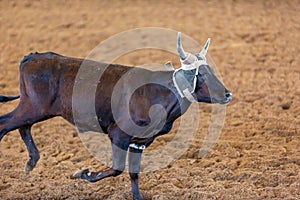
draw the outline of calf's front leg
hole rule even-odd
[[[90,182],[96,182],[102,179],[113,176],[117,176],[121,174],[124,170],[125,168],[126,158],[127,152],[131,138],[132,137],[126,134],[116,126],[114,125],[110,127],[109,132],[109,136],[111,140],[112,148],[112,154],[113,166],[109,169],[104,171],[94,172],[90,172],[89,169],[85,169],[81,171],[77,172],[76,171],[72,178],[81,178],[89,181]]]
[[[133,197],[134,200],[143,200],[143,198],[140,192],[138,182],[138,177],[140,172],[140,168],[141,160],[142,150],[136,149],[130,147],[129,150],[128,157],[129,173],[131,181],[131,185],[132,189]]]

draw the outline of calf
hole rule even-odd
[[[100,126],[104,133],[108,134],[111,141],[113,154],[113,163],[111,168],[105,171],[97,172],[91,172],[87,169],[74,174],[74,177],[85,179],[91,182],[95,182],[107,177],[120,175],[124,171],[127,152],[129,163],[129,171],[134,199],[142,199],[138,184],[141,157],[143,150],[149,146],[157,136],[168,133],[171,129],[174,121],[188,109],[192,101],[225,104],[231,100],[232,95],[216,77],[213,70],[206,62],[205,56],[209,45],[209,40],[200,53],[194,55],[184,51],[179,32],[178,36],[177,47],[182,66],[179,70],[163,71],[154,71],[113,64],[109,64],[88,60],[67,57],[52,53],[32,53],[24,57],[20,65],[20,96],[12,97],[0,96],[0,102],[5,102],[20,98],[19,105],[11,112],[0,117],[0,141],[8,132],[18,129],[29,153],[29,158],[25,168],[26,175],[33,170],[40,157],[31,134],[31,127],[36,123],[55,117],[60,116],[76,126],[72,104],[73,98],[73,89],[76,83],[76,76],[82,63],[86,62],[85,67],[104,71],[98,83],[95,95],[95,111]],[[130,117],[136,127],[146,127],[145,131],[139,135],[133,125],[127,123],[128,117],[121,108],[115,112],[112,105],[114,89],[118,82],[122,84],[117,101],[122,105],[122,101],[126,102],[125,97],[129,92],[134,91],[130,97],[128,106]],[[164,110],[164,117],[156,117],[156,123],[151,113],[152,105],[160,105]],[[143,79],[148,83],[135,89],[136,81]],[[120,81],[124,75],[129,73],[129,71],[135,69],[130,78]],[[84,102],[85,96],[76,96],[76,102]],[[183,79],[190,85],[185,88],[179,83]]]

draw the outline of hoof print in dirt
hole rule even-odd
[[[290,109],[291,105],[291,103],[284,103],[286,104],[282,104],[281,107],[283,110],[287,110]]]

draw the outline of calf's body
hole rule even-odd
[[[133,195],[133,199],[142,199],[138,184],[141,156],[143,149],[149,146],[157,136],[168,133],[171,129],[174,121],[186,112],[192,101],[226,104],[231,101],[232,95],[217,78],[213,70],[206,62],[206,55],[210,40],[208,40],[201,52],[195,55],[185,52],[182,46],[179,32],[178,36],[177,47],[182,66],[180,69],[193,74],[193,91],[186,90],[179,92],[178,84],[174,85],[174,71],[154,71],[113,64],[108,64],[87,60],[66,57],[53,53],[36,53],[25,56],[20,65],[20,102],[16,109],[10,113],[0,116],[0,141],[10,131],[18,129],[30,156],[25,168],[27,174],[35,167],[40,157],[31,134],[31,128],[33,124],[56,116],[61,116],[82,131],[94,130],[94,126],[90,126],[86,116],[96,119],[102,132],[106,133],[111,140],[113,164],[111,168],[105,171],[97,172],[91,172],[87,169],[74,174],[74,177],[85,179],[91,182],[95,182],[104,178],[121,174],[125,168],[126,155],[128,155],[130,177]],[[85,106],[90,105],[89,94],[95,101],[94,109],[85,111]],[[0,96],[0,102],[5,102],[13,100],[19,97],[10,97]],[[80,92],[95,86],[95,90],[90,94]],[[96,83],[88,78],[97,76],[98,71],[101,75]],[[83,67],[85,75],[81,74]]]

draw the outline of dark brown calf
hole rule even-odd
[[[96,90],[95,97],[95,108],[98,121],[100,126],[104,133],[108,134],[112,144],[113,154],[113,166],[108,170],[100,172],[89,172],[89,170],[84,170],[79,173],[75,174],[75,177],[85,179],[91,182],[95,182],[110,176],[116,176],[122,173],[125,167],[126,156],[128,151],[129,171],[132,185],[133,199],[142,199],[138,185],[138,177],[140,169],[140,162],[143,149],[151,144],[157,136],[168,133],[171,129],[174,121],[184,113],[191,103],[188,99],[179,95],[172,78],[174,71],[152,71],[119,65],[111,64],[106,68],[106,64],[93,61],[85,61],[85,67],[91,69],[104,70]],[[27,174],[34,169],[40,157],[31,134],[31,128],[33,124],[57,116],[61,116],[68,121],[73,124],[82,123],[79,118],[75,123],[73,117],[74,111],[72,105],[74,87],[77,73],[84,60],[80,59],[65,57],[54,53],[34,53],[27,56],[21,61],[20,68],[20,102],[16,109],[10,113],[0,116],[0,141],[9,132],[13,130],[18,129],[29,153],[29,161],[27,162],[25,170]],[[135,69],[130,78],[122,81],[122,88],[119,100],[121,104],[124,96],[131,91],[135,81],[143,79],[148,83],[136,89],[130,98],[129,107],[131,120],[138,126],[145,127],[153,123],[148,113],[152,105],[160,105],[165,111],[165,118],[162,124],[156,127],[150,127],[149,132],[157,130],[154,134],[142,133],[139,135],[130,133],[119,127],[119,123],[127,126],[128,130],[132,130],[132,126],[126,124],[128,119],[125,119],[121,108],[120,112],[113,113],[112,108],[112,96],[114,88],[119,80],[132,69]],[[231,94],[215,76],[212,69],[206,64],[202,63],[196,76],[197,81],[193,98],[199,102],[214,103],[228,103],[231,99]],[[0,96],[0,102],[5,102],[13,100],[19,97],[10,97]],[[85,97],[76,96],[75,101],[85,103]],[[185,52],[181,49],[179,50],[181,60],[185,60]]]

